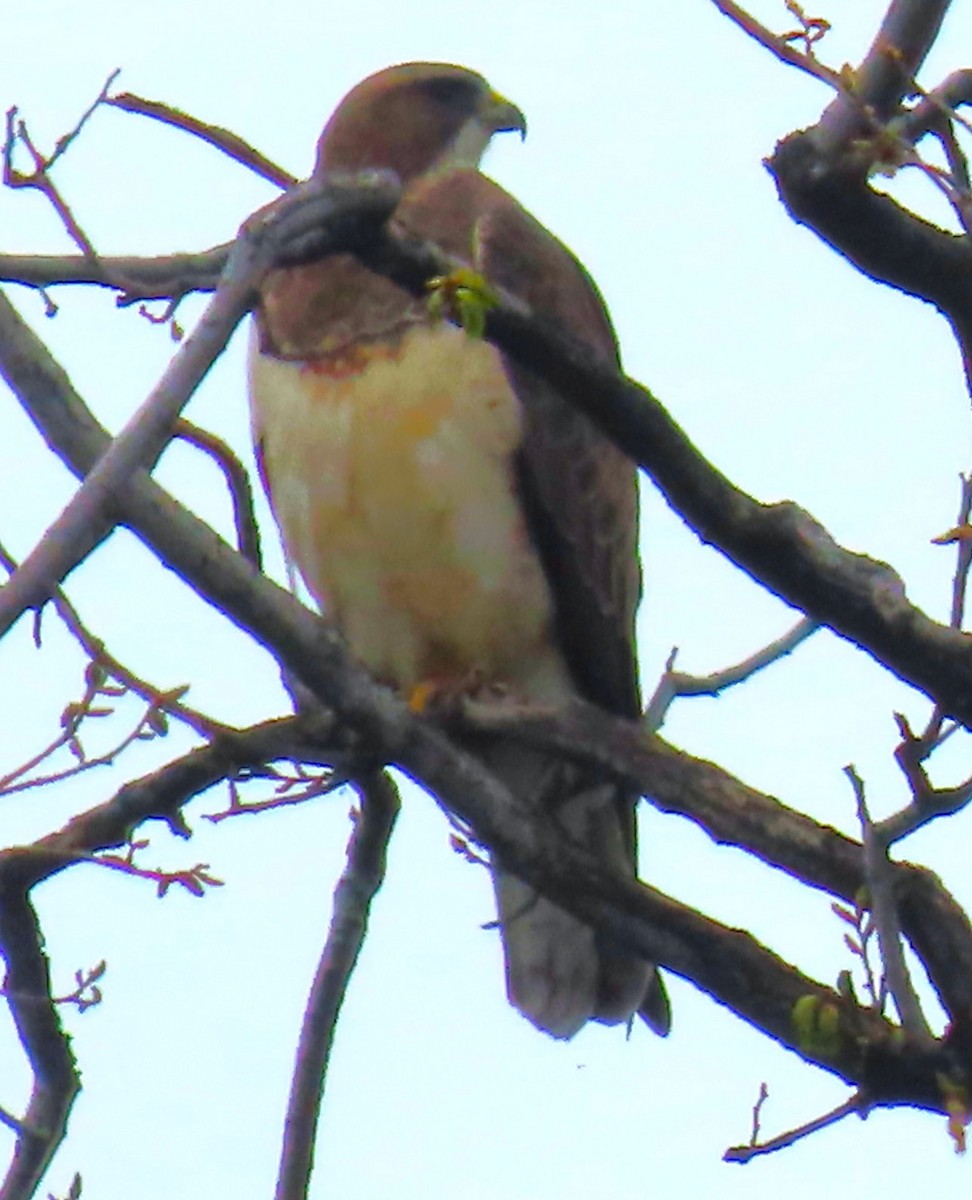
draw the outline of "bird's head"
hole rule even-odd
[[[330,175],[377,169],[393,170],[404,183],[433,169],[477,166],[494,132],[517,131],[525,137],[526,121],[522,111],[491,88],[481,75],[460,66],[436,63],[407,63],[388,68],[364,79],[345,96],[326,125],[319,142],[315,175]]]

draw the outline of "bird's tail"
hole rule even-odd
[[[492,871],[505,957],[507,989],[511,1003],[541,1029],[558,1038],[571,1038],[589,1019],[609,1024],[624,1023],[638,1012],[657,1033],[667,1034],[671,1019],[664,989],[653,965],[587,925],[542,896],[494,861]],[[490,748],[484,756],[489,766],[523,802],[548,806],[569,837],[595,855],[607,868],[631,875],[634,871],[631,801],[614,785],[582,778],[577,770],[536,751],[506,744]]]

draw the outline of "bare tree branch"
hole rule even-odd
[[[93,260],[77,255],[26,255],[0,254],[0,280],[42,290],[48,287],[77,284],[105,287],[122,293],[118,301],[120,307],[146,300],[178,298],[194,291],[215,291],[232,243],[227,243],[202,252],[174,254],[155,257],[127,256],[102,256]]]
[[[815,622],[805,619],[796,624],[790,631],[737,664],[706,676],[692,676],[673,670],[677,649],[673,650],[644,714],[645,727],[653,732],[660,728],[671,704],[678,697],[706,695],[717,696],[727,689],[746,681],[755,674],[790,654],[819,627]]]
[[[713,0],[714,6],[743,30],[747,35],[770,51],[783,62],[799,69],[838,89],[843,85],[839,73],[830,69],[812,54],[796,49],[787,38],[771,31],[733,0]]]
[[[936,788],[932,786],[922,764],[930,749],[926,734],[916,738],[903,714],[894,714],[903,740],[895,750],[895,759],[908,781],[912,794],[911,803],[877,824],[880,836],[887,846],[904,838],[938,817],[954,814],[966,806],[972,798],[972,778],[951,788]]]
[[[637,722],[620,721],[579,700],[557,714],[466,701],[453,719],[468,721],[472,730],[521,741],[595,766],[646,796],[655,808],[692,819],[715,844],[739,846],[798,881],[853,904],[866,882],[861,844],[745,785],[715,764],[691,757],[657,737],[649,737]],[[904,931],[922,961],[946,1009],[958,1019],[972,1012],[972,926],[963,911],[932,873],[909,863],[895,863],[894,888]]]
[[[32,1196],[65,1134],[67,1119],[81,1085],[69,1041],[61,1026],[53,999],[47,958],[43,952],[41,931],[24,882],[13,873],[7,873],[0,886],[0,952],[6,964],[5,995],[22,1045],[33,1072],[33,1086],[27,1110],[18,1122],[17,1139],[10,1167],[0,1189],[0,1200],[25,1200]]]
[[[917,1040],[930,1042],[932,1037],[910,978],[902,947],[894,894],[892,868],[887,856],[887,844],[872,821],[867,806],[864,783],[854,767],[850,765],[844,769],[854,791],[859,821],[862,833],[864,871],[869,898],[868,904],[873,914],[887,986],[899,1014],[904,1030]]]
[[[66,152],[81,133],[97,109],[106,101],[108,92],[113,84],[120,74],[120,69],[116,68],[107,77],[97,97],[80,116],[71,130],[57,139],[53,153],[45,160],[45,169],[49,170],[60,157]]]
[[[972,341],[972,269],[972,248],[964,237],[948,233],[903,208],[889,196],[874,191],[866,182],[865,163],[836,161],[823,157],[809,133],[791,134],[779,144],[769,164],[783,202],[795,221],[806,225],[868,277],[934,304],[951,323],[967,361]]]
[[[508,298],[487,314],[487,335],[529,367],[540,372],[589,415],[651,474],[669,501],[701,535],[771,590],[866,650],[905,681],[922,690],[958,719],[972,724],[972,650],[965,636],[935,623],[907,602],[901,579],[886,565],[842,549],[814,519],[790,502],[763,506],[734,486],[701,456],[649,391],[620,376],[605,363]],[[426,280],[449,271],[451,264],[432,247],[406,243],[385,233],[353,246],[368,263],[417,293],[424,293]],[[312,229],[290,249],[295,262],[320,253],[319,230]],[[13,335],[10,320],[3,317],[0,337],[9,347]],[[15,391],[19,388],[8,361],[4,368]]]
[[[858,1093],[829,1112],[785,1133],[761,1143],[754,1141],[749,1146],[738,1146],[728,1149],[723,1156],[723,1161],[735,1163],[746,1164],[754,1159],[791,1146],[804,1138],[836,1123],[845,1117],[855,1113],[863,1119],[868,1115],[867,1101]]]
[[[104,642],[92,633],[83,622],[77,610],[62,589],[57,588],[51,598],[51,602],[60,619],[88,656],[91,663],[103,669],[107,676],[118,681],[124,688],[137,694],[152,707],[166,711],[204,737],[208,737],[225,726],[185,704],[173,693],[173,689],[160,689],[138,676],[109,652]],[[19,565],[0,541],[0,565],[11,574]],[[183,689],[174,689],[182,695]]]
[[[968,129],[972,129],[969,122],[958,115],[958,109],[972,103],[972,69],[964,68],[953,72],[938,86],[930,90],[921,89],[921,101],[893,121],[893,129],[914,145],[928,132],[939,133],[942,117],[959,121]]]
[[[45,196],[57,214],[66,232],[86,257],[95,257],[94,246],[80,225],[52,179],[49,168],[78,133],[93,109],[84,115],[75,130],[61,139],[52,155],[45,158],[35,145],[24,122],[16,120],[17,108],[9,108],[6,115],[6,129],[3,150],[3,183],[10,188],[30,188],[38,190]],[[15,168],[13,163],[15,147],[18,142],[24,146],[32,160],[33,170],[29,175],[22,173]]]
[[[64,576],[93,549],[105,534],[115,495],[135,468],[141,465],[151,467],[172,435],[176,418],[251,304],[261,279],[279,257],[279,245],[307,228],[330,222],[345,236],[350,211],[360,219],[361,188],[310,185],[287,194],[275,207],[248,220],[229,257],[221,285],[195,331],[183,344],[160,381],[86,477],[78,492],[16,571],[0,597],[0,636],[27,609],[45,601]],[[399,190],[376,182],[370,191],[371,220],[388,216]]]
[[[103,102],[107,105],[129,113],[145,116],[177,128],[204,141],[282,189],[292,187],[297,181],[296,177],[274,163],[237,135],[227,129],[209,124],[163,102],[150,100],[125,91],[112,97],[103,96]]]
[[[440,798],[518,873],[555,901],[648,958],[685,975],[783,1043],[856,1084],[867,1083],[878,1099],[903,1093],[911,1103],[936,1108],[941,1104],[934,1073],[951,1066],[951,1049],[944,1045],[918,1063],[904,1055],[890,1036],[890,1027],[870,1012],[847,1007],[842,997],[789,966],[745,933],[725,927],[643,885],[605,876],[592,860],[549,825],[544,815],[524,809],[480,764],[418,718],[400,700],[373,682],[348,656],[343,643],[321,619],[260,575],[200,522],[170,499],[140,471],[131,477],[116,499],[125,523],[205,597],[277,654],[286,666],[361,735],[380,761],[395,762]],[[801,1044],[791,1016],[798,1000],[808,996],[825,1006],[838,1006],[847,1025],[847,1054],[834,1059],[832,1048]],[[58,403],[57,422],[78,411],[81,401],[75,395]],[[89,444],[101,440],[89,417],[85,431],[71,434]]]
[[[347,850],[347,866],[335,888],[331,923],[305,1009],[285,1123],[284,1135],[275,1200],[302,1200],[307,1195],[314,1156],[314,1143],[330,1053],[343,1000],[366,935],[370,905],[383,881],[387,848],[399,808],[398,792],[388,774],[375,772],[357,782],[361,802]]]
[[[893,0],[864,59],[854,73],[853,102],[845,95],[838,95],[822,116],[813,134],[821,153],[827,157],[846,147],[851,140],[867,133],[872,113],[879,123],[895,115],[902,97],[907,94],[937,36],[951,0]]]
[[[255,516],[253,492],[248,473],[239,459],[224,440],[180,417],[175,423],[173,429],[174,437],[194,446],[211,457],[219,467],[227,484],[232,503],[236,536],[236,549],[258,569],[262,569],[262,560],[260,535]]]
[[[89,517],[106,517],[92,537],[115,519],[128,525],[203,596],[272,650],[282,663],[334,709],[338,719],[382,761],[399,763],[529,881],[583,919],[696,982],[767,1033],[860,1088],[870,1103],[907,1102],[943,1111],[949,1107],[940,1079],[964,1078],[972,1061],[968,963],[972,945],[968,922],[929,873],[897,863],[890,873],[906,930],[954,1019],[946,1038],[918,1046],[850,996],[812,981],[747,935],[729,929],[648,887],[604,876],[584,852],[549,828],[541,814],[526,811],[477,763],[369,679],[351,661],[329,627],[255,573],[206,528],[152,483],[145,470],[171,431],[171,412],[156,433],[130,455]],[[776,592],[854,642],[965,721],[972,719],[969,643],[964,634],[935,624],[907,602],[901,581],[888,567],[842,550],[811,517],[791,505],[761,506],[712,469],[651,397],[507,297],[487,318],[489,335],[573,399],[652,472],[668,498],[704,537]],[[717,779],[717,769],[693,762],[633,731],[626,761],[618,750],[629,733],[599,726],[596,713],[585,726],[586,743],[566,747],[568,717],[547,735],[567,753],[589,753],[619,777],[639,776],[650,757],[650,792],[661,809],[677,807],[670,795],[690,791],[681,803],[693,820],[754,851],[806,881],[852,897],[864,876],[861,846],[760,796],[733,809],[742,785]],[[80,475],[105,455],[108,440],[36,340],[0,304],[0,363],[47,440]],[[373,219],[352,231],[307,227],[283,261],[351,248],[369,265],[421,293],[428,278],[451,267],[432,247],[404,243]],[[0,890],[5,878],[39,878],[84,857],[64,832],[0,861]],[[179,831],[177,788],[226,777],[227,761],[217,758],[224,736],[167,772],[169,820]],[[919,28],[901,25],[911,40],[890,54],[885,46],[872,65],[873,87],[920,50]],[[793,1015],[807,1000],[837,1033],[827,1045],[800,1032]],[[306,1183],[313,1129],[303,1121],[301,1150],[285,1151],[281,1182],[289,1161],[298,1189]],[[141,810],[128,792],[111,804],[115,832]],[[87,272],[135,297],[141,285],[86,263]],[[97,834],[103,815],[85,814],[84,841]],[[310,1070],[294,1087],[305,1099],[314,1076]],[[158,799],[159,773],[140,792]],[[888,14],[903,19],[909,5],[895,4]],[[597,730],[604,734],[603,750],[590,749]],[[307,1059],[327,1055],[327,1037]],[[75,550],[60,550],[62,573]],[[718,804],[705,790],[723,788]],[[535,726],[524,736],[544,737]]]

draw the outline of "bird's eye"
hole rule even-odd
[[[440,104],[447,107],[455,106],[471,96],[473,89],[471,81],[460,78],[454,78],[441,77],[428,80],[423,85],[427,95]]]

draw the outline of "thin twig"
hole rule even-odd
[[[0,1105],[0,1123],[13,1131],[18,1137],[22,1137],[26,1131],[23,1123]]]
[[[173,428],[175,437],[192,445],[209,455],[222,471],[231,497],[237,540],[237,548],[258,570],[262,570],[262,561],[260,535],[255,516],[254,495],[248,473],[239,458],[222,438],[180,417]]]
[[[919,170],[936,188],[948,202],[967,237],[972,237],[972,216],[970,216],[970,198],[967,192],[958,185],[951,174],[939,167],[924,160],[915,148],[895,137],[893,142],[895,159],[891,173],[899,167],[904,168],[910,167]]]
[[[932,539],[933,544],[944,545],[955,543],[957,547],[956,567],[953,576],[949,627],[959,630],[963,627],[969,573],[972,566],[972,528],[969,523],[972,516],[972,475],[959,475],[961,486],[960,505],[955,526],[945,534]],[[961,726],[954,722],[943,734],[946,713],[941,704],[936,703],[926,726],[919,737],[914,737],[904,717],[896,718],[904,741],[908,743],[907,748],[899,747],[916,765],[927,759],[931,753]],[[908,774],[909,767],[899,757],[899,763]],[[913,785],[913,797],[917,794]]]
[[[922,764],[934,746],[942,743],[958,726],[953,727],[943,735],[936,735],[935,741],[931,743],[925,738],[929,731],[919,737],[914,734],[906,717],[896,712],[894,716],[902,740],[894,752],[896,761],[907,779],[912,796],[911,802],[904,808],[879,822],[877,826],[878,833],[885,846],[890,846],[936,818],[956,813],[966,806],[972,798],[972,778],[951,788],[937,788],[932,785]]]
[[[943,116],[940,127],[934,131],[946,157],[953,183],[958,194],[964,198],[965,206],[969,204],[970,180],[968,159],[954,130],[953,121]],[[969,125],[963,119],[962,124]]]
[[[825,19],[817,17],[808,17],[803,8],[796,0],[784,0],[786,9],[798,19],[799,28],[780,35],[788,44],[799,42],[803,45],[804,53],[811,57],[815,56],[814,46],[831,30],[831,23]]]
[[[839,73],[825,66],[814,55],[797,50],[785,36],[775,34],[732,0],[713,0],[715,7],[736,24],[750,37],[769,50],[781,61],[805,72],[839,90],[843,89],[843,82]]]
[[[54,1005],[74,1005],[79,1012],[83,1012],[102,1003],[103,993],[97,982],[103,978],[107,970],[107,962],[102,960],[92,968],[83,971],[79,969],[75,972],[76,987],[70,992],[53,998]]]
[[[45,170],[49,170],[54,164],[67,150],[79,135],[96,110],[107,101],[109,89],[121,73],[120,68],[116,68],[107,77],[97,97],[82,114],[72,129],[67,133],[58,138],[53,151],[45,162]]]
[[[867,807],[864,784],[853,765],[848,765],[843,769],[853,788],[862,835],[864,869],[871,909],[874,919],[887,987],[895,1003],[903,1028],[918,1040],[931,1041],[933,1036],[926,1022],[905,961],[895,900],[892,869],[887,854],[887,845],[871,820]]]
[[[756,1158],[788,1147],[808,1136],[836,1123],[852,1113],[857,1113],[863,1120],[867,1115],[867,1107],[859,1092],[828,1113],[812,1120],[803,1125],[760,1144],[733,1147],[725,1151],[723,1158],[724,1162],[745,1164]]]
[[[155,883],[158,897],[163,898],[173,885],[179,885],[193,895],[200,898],[206,895],[206,888],[224,886],[224,881],[210,874],[208,863],[198,863],[187,869],[167,870],[160,868],[143,868],[134,863],[134,851],[146,847],[149,841],[145,840],[133,844],[129,852],[122,856],[105,853],[87,856],[79,856],[79,861],[84,861],[137,878],[146,879]]]
[[[187,752],[152,773],[126,783],[108,800],[71,818],[63,826],[29,844],[0,850],[0,886],[11,877],[31,887],[72,865],[90,861],[95,853],[123,846],[128,854],[139,846],[132,838],[140,823],[150,818],[165,821],[174,835],[185,839],[190,833],[180,812],[184,805],[216,783],[247,768],[301,753],[326,755],[335,728],[333,720],[321,714],[269,720],[246,729],[221,733],[212,743]]]
[[[304,804],[310,800],[322,796],[329,795],[338,790],[349,782],[349,777],[342,773],[326,772],[318,778],[310,777],[308,783],[299,791],[295,791],[295,785],[289,784],[286,792],[279,787],[272,796],[262,801],[244,802],[240,801],[237,794],[237,786],[235,780],[229,780],[230,803],[227,808],[216,812],[202,814],[203,818],[213,824],[218,824],[227,819],[245,815],[254,815],[274,809]]]
[[[969,574],[972,563],[972,538],[957,537],[957,559],[953,582],[950,624],[952,628],[961,629],[963,624]],[[972,513],[972,475],[960,475],[961,487],[960,507],[957,524],[959,528],[968,527]]]
[[[767,1085],[764,1080],[760,1085],[758,1097],[753,1107],[752,1114],[752,1129],[751,1133],[750,1146],[754,1146],[758,1143],[761,1124],[761,1117],[763,1108],[768,1098],[769,1094]]]
[[[7,110],[5,138],[3,149],[3,183],[10,188],[33,188],[42,192],[55,210],[66,231],[88,260],[96,257],[93,244],[81,228],[70,207],[61,195],[51,176],[51,168],[75,140],[91,116],[104,100],[108,88],[119,72],[115,71],[108,78],[99,95],[79,119],[73,129],[59,138],[52,153],[45,157],[35,145],[23,120],[15,120],[18,111],[15,106]],[[33,165],[33,172],[28,175],[16,170],[13,160],[15,148],[18,141],[26,148]],[[45,296],[49,317],[56,310],[49,298]]]
[[[78,222],[70,207],[61,195],[48,172],[46,160],[34,144],[24,121],[17,121],[15,132],[12,124],[17,109],[10,109],[7,114],[6,151],[4,162],[4,184],[11,188],[32,188],[42,192],[56,212],[66,232],[86,257],[95,258],[96,254],[93,244]],[[13,147],[17,141],[23,144],[31,158],[34,168],[30,176],[17,171],[12,164]]]
[[[126,92],[105,99],[106,104],[123,111],[148,117],[179,129],[204,141],[282,189],[286,190],[296,184],[297,178],[270,160],[237,135],[227,129],[206,123],[170,105]]]
[[[717,696],[727,689],[746,681],[759,671],[789,654],[821,626],[810,618],[804,618],[785,634],[737,664],[706,676],[694,676],[673,671],[677,650],[673,649],[643,718],[645,727],[653,733],[660,728],[671,704],[677,697],[702,695]]]
[[[157,314],[151,311],[147,302],[139,303],[138,313],[152,325],[169,325],[170,336],[174,342],[181,342],[184,336],[184,329],[175,319],[175,314],[178,308],[186,297],[187,293],[183,293],[175,295],[168,299],[162,312]],[[126,280],[126,294],[117,301],[119,307],[125,307],[134,302],[131,296],[131,292]]]
[[[831,903],[831,910],[839,919],[853,927],[856,934],[856,939],[845,932],[844,937],[845,944],[853,955],[859,959],[864,975],[865,988],[873,1008],[880,1013],[884,1012],[887,993],[885,980],[877,978],[871,959],[871,948],[875,931],[875,925],[872,911],[865,906],[864,895],[855,898],[852,910],[837,902]],[[849,971],[844,974],[849,997],[854,1003],[858,1003],[853,987],[852,975]]]
[[[308,1000],[301,1031],[286,1118],[275,1200],[303,1200],[307,1195],[314,1156],[314,1144],[324,1086],[338,1015],[366,934],[370,905],[384,878],[387,846],[399,808],[398,793],[388,774],[375,773],[358,782],[361,804],[348,846],[347,865],[335,888],[331,923]]]
[[[54,592],[50,601],[64,625],[88,655],[90,661],[104,669],[106,675],[119,682],[123,687],[139,696],[154,709],[164,711],[185,724],[204,738],[210,738],[228,726],[183,703],[180,697],[185,694],[185,688],[160,689],[137,675],[109,652],[104,642],[90,631],[63,589],[59,587]],[[0,542],[0,564],[9,574],[18,568],[19,563]]]
[[[142,716],[134,728],[116,744],[102,754],[91,757],[86,756],[71,767],[26,779],[20,777],[49,755],[75,739],[75,734],[66,732],[41,753],[0,780],[0,794],[5,796],[61,783],[98,767],[111,766],[132,745],[139,741],[149,740],[157,735],[151,730],[150,713]]]

